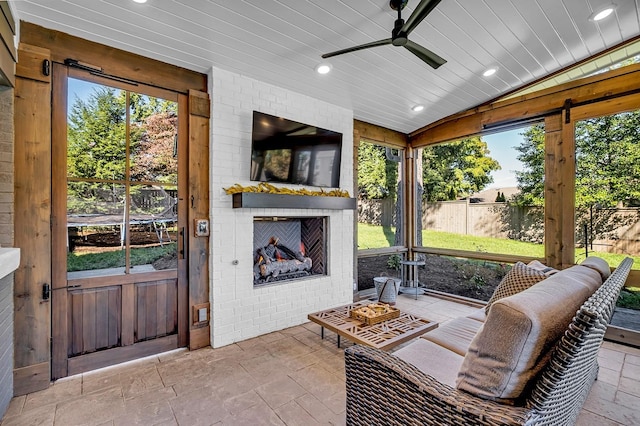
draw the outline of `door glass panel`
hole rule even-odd
[[[131,249],[131,273],[140,273],[177,268],[177,237],[176,233],[177,221],[177,187],[167,187],[147,185],[132,185],[130,196],[129,233],[129,242]]]
[[[69,182],[67,186],[67,215],[68,245],[67,268],[70,278],[74,278],[119,273],[123,273],[125,264],[125,245],[122,227],[124,223],[125,201],[125,190],[124,185],[89,182]]]
[[[93,83],[70,79],[69,90],[68,134],[67,157],[67,176],[73,178],[82,178],[116,180],[124,179],[126,166],[126,92],[121,90]]]
[[[131,148],[131,179],[135,181],[170,183],[177,184],[177,103],[159,98],[142,95],[132,94],[130,103],[131,115],[130,138]]]
[[[177,185],[178,175],[177,160],[178,109],[177,102],[76,79],[70,78],[68,88],[69,106],[68,115],[67,168],[68,188],[67,204],[69,237],[68,277],[139,273],[177,268]]]

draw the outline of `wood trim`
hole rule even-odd
[[[51,217],[52,241],[52,280],[51,285],[53,290],[52,297],[52,324],[56,324],[52,329],[51,377],[55,379],[67,376],[68,320],[67,312],[68,306],[68,299],[66,290],[67,282],[67,242],[66,221],[66,184],[67,108],[67,67],[55,63],[52,69],[53,94],[52,101],[52,144],[51,148],[52,162],[57,167],[52,167],[52,213]],[[60,185],[65,185],[62,189]]]
[[[46,378],[48,384],[49,374],[51,319],[50,302],[42,300],[43,284],[51,284],[51,233],[50,229],[51,209],[51,151],[51,87],[49,83],[28,78],[35,73],[23,66],[16,79],[14,124],[15,128],[14,156],[15,186],[15,246],[21,249],[21,266],[15,271],[14,292],[15,324],[14,343],[14,365],[16,369],[37,365],[43,370],[46,363]],[[36,375],[28,374],[17,374],[15,386],[19,389],[23,388],[32,390],[42,386],[44,380]],[[47,59],[43,52],[39,59]]]
[[[633,330],[615,326],[613,325],[609,325],[605,333],[605,339],[624,344],[633,346],[640,347],[640,334],[637,330]]]
[[[50,49],[52,61],[62,63],[68,58],[79,60],[102,68],[105,73],[148,85],[167,89],[186,94],[191,89],[207,91],[207,75],[145,57],[91,41],[72,36],[68,34],[22,21],[20,29],[21,41],[32,45]]]
[[[185,236],[188,242],[189,280],[189,306],[209,302],[209,278],[208,269],[209,237],[195,237],[195,219],[209,219],[209,136],[210,120],[203,115],[202,106],[209,103],[208,93],[189,90],[189,105],[196,108],[195,115],[189,110],[189,147],[188,194],[188,232]],[[210,323],[203,327],[194,326],[195,321],[192,317],[192,309],[189,309],[189,322],[190,326],[189,349],[194,350],[210,344]]]
[[[50,379],[49,362],[44,362],[25,367],[13,369],[13,396],[19,396],[46,389],[50,386]]]
[[[363,257],[361,258],[370,257],[374,257],[384,255],[390,255],[408,252],[408,248],[403,246],[394,246],[396,247],[384,248],[366,249],[357,251],[357,257]]]
[[[20,43],[19,48],[19,55],[20,59],[16,66],[16,75],[26,79],[30,79],[47,83],[51,83],[51,75],[47,76],[43,74],[43,60],[50,60],[50,52],[48,49],[26,44],[27,43]]]
[[[152,272],[147,272],[139,274],[134,273],[130,274],[113,275],[91,278],[91,287],[94,288],[104,287],[118,285],[124,285],[148,282],[153,281],[169,279],[175,279],[175,270],[159,270]],[[71,279],[65,279],[68,286],[76,285],[81,286],[86,280],[81,278]]]
[[[562,209],[560,218],[561,222],[561,269],[569,268],[575,264],[575,127],[573,122],[566,124],[568,111],[562,111],[562,139],[560,144],[559,173],[560,182],[557,183],[559,200]]]
[[[187,204],[189,184],[188,178],[189,168],[189,131],[179,131],[178,150],[178,169],[180,174],[178,181],[178,190],[179,198],[177,207],[178,209],[178,239],[179,237],[178,250],[184,251],[178,254],[178,315],[178,347],[188,347],[189,337],[189,264],[187,256],[188,208],[188,202]],[[189,123],[189,116],[188,111],[189,97],[181,93],[178,97],[178,129],[188,129]]]
[[[138,343],[134,345],[121,347],[92,353],[68,359],[68,367],[69,375],[73,375],[120,363],[137,359],[146,356],[153,355],[172,350],[177,348],[177,335],[173,335]]]
[[[472,251],[424,247],[414,247],[414,252],[437,255],[456,257],[474,259],[484,260],[507,263],[515,263],[519,261],[526,263],[528,263],[534,260],[538,260],[542,261],[545,259],[518,255],[501,254]]]
[[[354,120],[354,136],[357,132],[359,139],[358,143],[363,140],[386,146],[404,148],[408,147],[408,142],[406,134],[383,127],[357,120]]]
[[[409,141],[412,146],[417,147],[474,136],[488,131],[487,126],[503,123],[514,122],[550,115],[554,115],[560,112],[566,99],[570,99],[575,104],[608,100],[631,92],[640,90],[640,64],[625,67],[571,82],[530,94],[470,109],[445,118],[409,134]]]

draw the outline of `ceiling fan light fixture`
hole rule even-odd
[[[493,75],[497,72],[498,68],[496,67],[491,67],[484,71],[482,75],[485,77],[489,77]]]
[[[418,104],[416,105],[414,105],[411,109],[412,111],[417,112],[423,111],[425,107],[423,106],[425,105]]]
[[[321,75],[328,74],[332,69],[332,68],[331,64],[327,63],[320,63],[315,67],[315,71],[319,74],[323,74]]]
[[[612,14],[616,7],[616,5],[614,4],[607,4],[597,9],[589,16],[589,20],[595,22],[599,21],[604,19]]]

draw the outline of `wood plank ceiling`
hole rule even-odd
[[[214,67],[238,73],[351,109],[357,119],[408,133],[452,114],[486,102],[554,72],[640,35],[640,0],[616,0],[617,8],[612,16],[599,22],[590,21],[589,16],[610,0],[444,0],[408,37],[445,58],[449,62],[434,71],[406,50],[388,45],[330,58],[333,71],[327,75],[315,74],[314,67],[321,62],[321,54],[389,37],[396,15],[385,0],[243,0],[150,0],[144,5],[129,0],[21,0],[10,3],[19,19],[201,72]],[[420,1],[410,0],[402,15],[406,19]],[[490,67],[498,67],[497,73],[488,79],[481,72]],[[411,107],[417,104],[426,106],[421,113],[412,112]],[[576,71],[571,78],[579,78],[581,71]],[[610,65],[605,59],[598,66]]]

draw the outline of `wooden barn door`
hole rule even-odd
[[[52,204],[53,208],[52,233],[53,238],[52,277],[52,379],[59,378],[188,345],[188,312],[187,263],[185,246],[186,206],[184,202],[187,181],[185,177],[188,130],[187,96],[55,63],[53,73]]]

